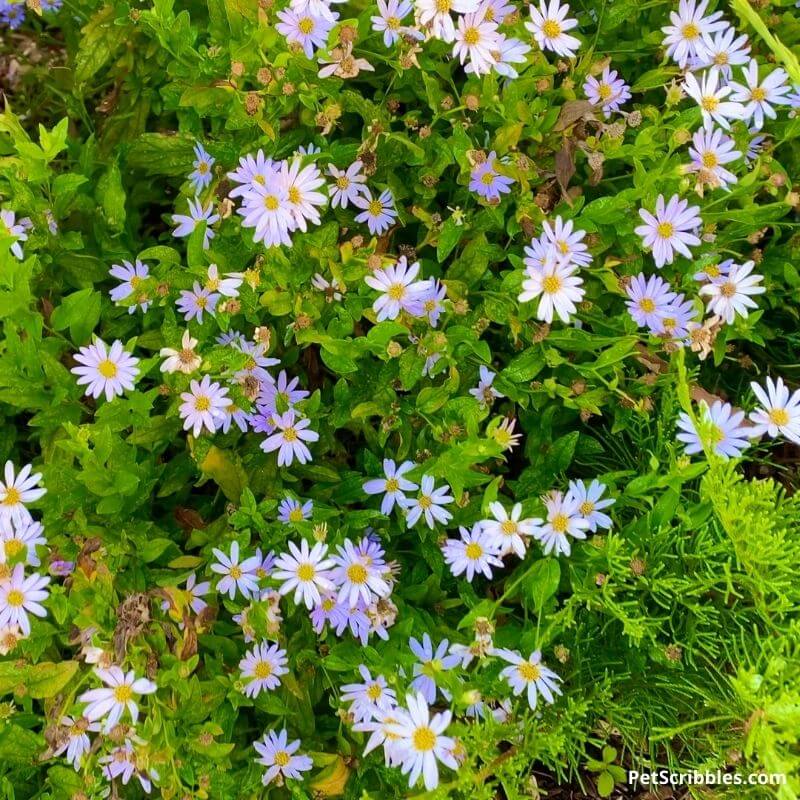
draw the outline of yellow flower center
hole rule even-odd
[[[419,506],[424,510],[429,509],[433,504],[432,499],[426,495],[422,495],[418,501]]]
[[[201,412],[208,411],[211,406],[211,402],[209,397],[205,396],[198,396],[195,401],[195,409]]]
[[[276,211],[279,207],[279,203],[278,198],[274,195],[266,195],[263,202],[266,209],[270,211]]]
[[[639,304],[641,310],[646,313],[652,313],[655,309],[655,305],[654,301],[650,298],[643,298]]]
[[[289,201],[294,204],[300,203],[301,199],[301,193],[298,188],[293,186],[289,189],[288,194]]]
[[[590,515],[594,510],[594,503],[588,500],[586,500],[580,504],[579,509],[580,514],[585,517]]]
[[[472,46],[477,44],[480,40],[480,34],[479,30],[475,27],[467,28],[464,34],[464,40],[467,45]]]
[[[760,102],[766,100],[766,91],[760,87],[756,87],[751,90],[751,98],[753,101]]]
[[[485,185],[490,185],[493,183],[496,176],[493,171],[486,171],[481,177],[481,182]]]
[[[10,539],[4,543],[4,547],[6,555],[10,557],[16,556],[24,547],[23,543],[17,539]]]
[[[230,569],[229,575],[235,580],[239,580],[243,574],[241,569],[238,565],[233,565]]]
[[[199,309],[205,309],[207,305],[208,301],[207,297],[201,295],[196,298],[196,304]]]
[[[541,676],[541,672],[538,666],[530,663],[531,662],[524,662],[518,666],[518,671],[520,675],[526,682],[530,682],[538,680]]]
[[[542,30],[543,34],[548,38],[552,39],[558,37],[562,31],[561,27],[558,21],[552,19],[548,19],[543,23]]]
[[[736,293],[736,287],[734,283],[730,281],[728,281],[722,285],[720,289],[721,296],[728,298],[733,297]]]
[[[600,83],[598,88],[598,92],[599,96],[603,101],[607,100],[611,97],[613,92],[612,88],[609,84],[605,83]]]
[[[718,277],[720,274],[719,264],[713,264],[706,267],[705,270],[706,275],[712,278]]]
[[[729,62],[729,58],[728,54],[724,52],[719,52],[713,59],[715,64],[719,66],[726,66]]]
[[[385,491],[388,493],[396,492],[399,488],[399,481],[395,478],[388,478],[385,484]]]
[[[15,487],[11,486],[6,489],[6,493],[4,498],[1,504],[8,506],[13,506],[19,504],[21,501],[21,494]]]
[[[285,751],[276,751],[274,758],[274,762],[276,766],[282,767],[286,767],[290,762],[291,756]]]
[[[781,426],[788,424],[790,420],[790,416],[786,410],[782,408],[775,408],[770,411],[768,415],[771,422],[776,425]]]
[[[349,565],[346,571],[346,575],[350,582],[356,584],[362,584],[366,582],[368,575],[366,568],[363,565],[356,563]]]
[[[443,14],[449,13],[452,5],[451,0],[436,0],[436,7],[437,13]]]
[[[395,16],[391,16],[386,21],[387,27],[391,30],[398,30],[401,24],[401,20]]]
[[[467,558],[471,560],[475,560],[480,559],[483,554],[483,550],[480,545],[474,542],[470,542],[465,549],[465,554]]]
[[[552,527],[555,532],[563,534],[567,530],[569,522],[568,517],[562,513],[558,513],[553,518],[551,522]]]
[[[707,151],[703,153],[701,160],[704,167],[710,169],[715,168],[718,164],[718,159],[715,153],[711,151]]]
[[[117,374],[118,370],[117,365],[109,359],[105,359],[99,363],[97,368],[99,373],[105,378],[108,379],[114,378]]]
[[[267,661],[259,661],[256,665],[254,671],[254,675],[256,679],[263,680],[267,679],[272,675],[273,669],[271,663]]]
[[[308,582],[314,579],[316,573],[314,565],[308,562],[301,563],[297,570],[297,576],[300,581]]]
[[[712,95],[702,96],[701,106],[704,110],[708,112],[712,112],[716,111],[719,105],[719,100],[716,96]]]
[[[554,275],[546,276],[542,283],[543,290],[545,293],[552,294],[556,293],[561,289],[562,283],[560,278]]]
[[[130,278],[129,282],[132,288],[132,289],[136,290],[142,283],[142,279],[137,276],[134,276]]]
[[[400,283],[395,283],[389,286],[387,293],[391,300],[399,301],[405,296],[406,290],[404,285]]]
[[[378,700],[382,695],[382,688],[379,683],[374,683],[369,686],[367,690],[367,694],[368,698],[374,702]]]
[[[312,18],[308,17],[304,17],[299,20],[298,25],[299,31],[305,35],[310,34],[314,29],[314,22]]]
[[[697,39],[700,35],[700,29],[695,23],[691,22],[684,25],[682,31],[683,37],[688,40],[693,40]]]
[[[674,227],[672,223],[668,222],[661,222],[657,227],[657,235],[664,239],[669,239],[673,236],[674,232]]]
[[[208,278],[205,284],[205,288],[209,291],[214,291],[219,288],[220,282],[219,278]]]
[[[336,600],[332,598],[326,598],[322,603],[323,610],[329,612],[333,610],[336,605]]]
[[[290,427],[285,429],[284,434],[284,440],[288,442],[296,441],[298,437],[295,428]]]
[[[670,332],[676,326],[677,322],[675,318],[666,317],[662,319],[662,324],[666,332]]]
[[[20,590],[14,589],[8,593],[7,598],[7,602],[9,606],[16,607],[22,607],[24,600],[24,595]]]
[[[350,179],[343,175],[336,179],[336,184],[337,188],[343,190],[348,188],[350,184]]]
[[[509,519],[504,521],[501,525],[501,529],[502,533],[509,536],[515,534],[517,531],[517,525],[514,521]]]
[[[301,508],[297,507],[291,510],[289,514],[289,520],[292,522],[299,522],[303,520],[303,513]]]
[[[209,167],[207,163],[203,161],[201,161],[198,165],[198,172],[201,174],[205,174],[209,171]]]
[[[131,687],[128,685],[123,684],[114,688],[114,698],[118,703],[123,704],[131,700],[133,693]]]
[[[413,744],[416,751],[426,752],[432,750],[436,743],[436,736],[432,730],[426,726],[422,726],[415,729],[413,736]]]
[[[718,426],[714,425],[711,429],[710,434],[711,441],[716,444],[724,440],[725,436],[724,431]]]
[[[265,177],[264,176],[259,174],[260,175],[255,175],[252,180],[260,185],[265,185],[266,181]]]
[[[378,200],[372,200],[368,205],[368,212],[374,216],[378,216],[382,213],[383,209],[382,203]]]

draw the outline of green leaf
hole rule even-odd
[[[597,788],[598,792],[601,797],[606,797],[610,796],[614,789],[614,782],[613,778],[609,772],[605,771],[598,776],[597,783]]]
[[[442,264],[457,245],[461,238],[465,227],[456,225],[452,218],[448,218],[442,226],[437,245],[437,260]]]
[[[55,330],[60,331],[69,328],[71,339],[75,345],[83,345],[88,342],[100,318],[101,308],[101,294],[88,287],[66,296],[51,315],[51,325]]]
[[[546,558],[534,563],[526,580],[525,584],[537,610],[541,612],[545,604],[556,592],[559,586],[561,570],[558,560],[553,558]]]

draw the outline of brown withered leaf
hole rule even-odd
[[[575,146],[571,139],[565,139],[562,149],[555,154],[555,174],[563,197],[570,206],[574,205],[569,194],[569,182],[575,173],[574,154]]]
[[[583,118],[594,118],[594,107],[588,100],[573,100],[565,103],[561,108],[560,113],[553,130],[557,132],[564,130]]]
[[[198,642],[197,633],[193,621],[187,612],[184,615],[184,635],[183,642],[179,656],[181,661],[185,661],[198,653]]]
[[[192,509],[178,506],[174,510],[174,517],[177,523],[185,533],[189,533],[195,529],[201,530],[206,528],[207,524],[198,512]]]
[[[101,540],[97,537],[91,537],[85,541],[77,559],[77,565],[88,578],[96,571],[96,561],[90,556],[101,548],[102,544]]]
[[[117,609],[117,624],[113,637],[115,654],[117,662],[122,663],[129,641],[139,635],[150,621],[150,599],[147,593],[136,593],[126,597]]]

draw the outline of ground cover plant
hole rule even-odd
[[[800,791],[800,503],[799,219],[800,119],[800,18],[793,2],[593,0],[529,4],[494,0],[29,0],[0,0],[0,465],[0,796],[7,798],[493,798],[637,796],[651,787],[626,785],[626,769],[726,775],[727,784],[675,788],[675,796],[795,799]]]

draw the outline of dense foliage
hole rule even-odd
[[[401,797],[532,798],[564,782],[607,797],[630,768],[782,774],[782,785],[714,787],[707,796],[796,798],[800,792],[800,472],[799,345],[800,20],[791,0],[707,4],[602,0],[536,6],[478,1],[139,0],[0,0],[0,410],[0,797],[15,798]]]

